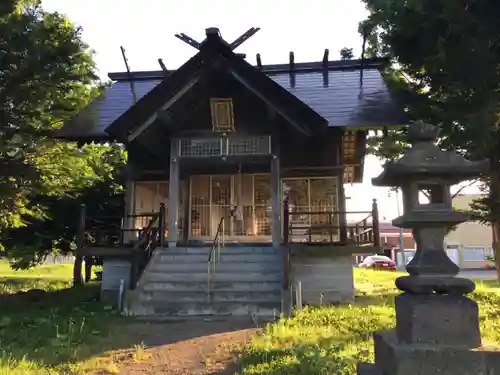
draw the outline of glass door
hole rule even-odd
[[[215,175],[211,177],[211,211],[210,215],[211,219],[211,237],[215,237],[221,218],[224,218],[221,229],[225,236],[232,235],[234,228],[232,220],[230,220],[231,212],[231,207],[233,203],[233,183],[232,176],[228,175]]]
[[[231,237],[240,240],[270,236],[271,218],[270,188],[269,175],[239,174],[232,175],[216,175],[192,176],[190,181],[191,185],[189,203],[190,203],[189,238],[206,240],[214,238],[221,218],[224,217],[222,230],[226,238]]]
[[[211,180],[210,176],[192,176],[190,179],[190,197],[189,202],[190,206],[189,215],[189,237],[199,238],[210,237],[211,233],[210,209],[211,205],[211,186],[210,184]]]

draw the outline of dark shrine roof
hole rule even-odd
[[[402,107],[395,101],[384,82],[380,70],[385,62],[380,60],[345,60],[339,61],[304,63],[295,63],[292,68],[290,64],[253,66],[256,71],[260,71],[309,107],[326,121],[330,127],[368,127],[402,125],[408,123]],[[132,82],[138,101],[164,80],[168,80],[174,71],[165,72],[161,71],[109,73],[109,77],[114,83],[98,98],[56,132],[55,136],[63,139],[84,141],[103,140],[111,138],[106,129],[125,113],[134,103],[131,85]]]

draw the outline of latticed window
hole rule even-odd
[[[231,138],[227,138],[228,145],[227,149],[229,155],[263,155],[270,154],[270,136],[253,136],[251,137]]]
[[[216,156],[222,154],[222,143],[220,138],[215,138],[211,139],[184,139],[180,141],[180,156],[187,157],[195,157]]]
[[[224,137],[197,139],[184,139],[180,140],[180,147],[179,156],[184,157],[199,157],[222,156],[226,155],[231,156],[254,155],[269,155],[271,152],[271,140],[270,136],[249,136],[247,137]]]

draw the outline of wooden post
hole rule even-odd
[[[284,241],[283,248],[283,290],[288,291],[290,282],[290,267],[289,234],[289,204],[288,197],[284,197],[283,204],[283,237]]]
[[[280,161],[278,155],[273,155],[271,162],[271,189],[272,211],[272,220],[271,224],[272,242],[274,247],[278,249],[281,244],[282,240],[281,233],[281,206],[280,171]]]
[[[85,283],[86,283],[90,282],[91,278],[92,269],[93,263],[93,256],[86,256],[84,257],[85,265],[85,280],[84,278]]]
[[[300,279],[296,284],[296,302],[297,308],[299,311],[302,310],[302,285]]]
[[[124,218],[122,221],[122,229],[122,244],[129,243],[132,241],[136,240],[134,232],[129,230],[135,228],[135,218],[131,215],[135,215],[135,182],[130,179],[126,181],[125,190],[125,207]],[[128,170],[130,174],[132,166],[128,165]]]
[[[168,209],[168,247],[176,247],[178,239],[178,211],[180,195],[180,186],[179,163],[179,140],[173,138],[171,141],[170,163],[169,184]]]
[[[159,221],[158,228],[159,234],[158,232],[159,245],[162,249],[164,247],[165,243],[165,204],[162,202],[160,205],[159,217],[158,219]]]
[[[84,246],[85,237],[86,215],[86,207],[82,204],[80,207],[80,212],[78,222],[76,238],[76,251],[74,264],[73,275],[73,286],[75,286],[83,284],[82,271],[82,267],[83,259],[82,250]]]
[[[379,215],[377,201],[376,199],[373,199],[372,206],[372,218],[373,228],[374,236],[373,234],[374,242],[373,240],[375,248],[376,247],[380,247],[381,243],[380,242],[380,234]]]
[[[183,186],[181,183],[181,194],[183,197],[183,220],[182,241],[185,245],[188,243],[190,232],[191,227],[190,220],[190,209],[191,211],[190,202],[190,193],[191,195],[190,188],[190,178],[189,176],[185,179],[185,183]]]
[[[347,227],[346,204],[346,200],[345,195],[344,182],[343,169],[341,169],[338,178],[338,185],[337,189],[338,199],[338,203],[339,203],[337,208],[339,212],[339,235],[340,243],[343,245],[347,244]]]
[[[289,202],[288,197],[284,197],[283,204],[283,231],[284,243],[286,246],[289,242],[290,225],[290,221]]]
[[[133,249],[132,251],[131,258],[130,279],[129,288],[133,290],[133,288],[134,290],[136,285],[138,280],[137,280],[139,272],[139,257],[141,249]]]

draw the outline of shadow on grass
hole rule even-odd
[[[83,362],[91,358],[102,357],[106,351],[120,351],[119,356],[126,358],[133,356],[134,348],[138,346],[155,347],[192,339],[197,337],[229,332],[253,327],[251,320],[192,322],[188,321],[166,322],[147,322],[121,316],[117,311],[99,301],[99,284],[89,284],[81,287],[52,290],[63,284],[57,280],[40,280],[16,278],[0,280],[0,301],[0,371],[6,366],[14,368],[20,363],[30,361],[41,367],[56,368],[60,371],[71,371],[68,366],[78,362]],[[25,290],[22,292],[12,293],[16,290]]]
[[[104,306],[99,301],[99,285],[88,285],[82,287],[57,290],[32,289],[28,291],[11,294],[3,293],[0,297],[0,306],[2,313],[0,320],[0,360],[14,365],[18,362],[33,361],[44,366],[55,366],[68,362],[72,362],[125,344],[119,341],[111,345],[101,346],[105,338],[110,332],[113,323],[121,319],[117,312]],[[16,278],[10,286],[30,284],[29,280]]]

